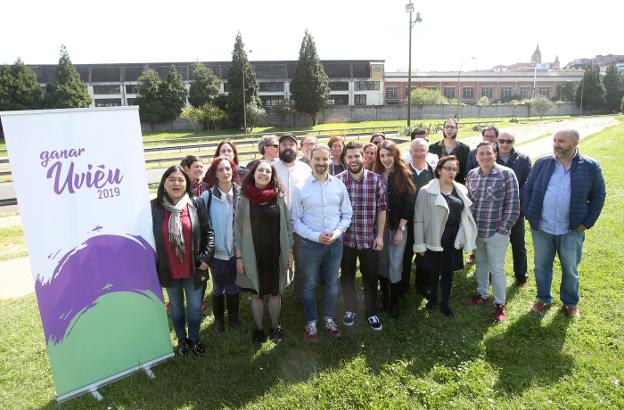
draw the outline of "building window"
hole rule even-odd
[[[379,90],[380,88],[380,82],[378,81],[355,81],[354,83],[355,87],[354,90],[357,91],[375,90]]]
[[[501,98],[511,97],[512,95],[512,87],[501,87]]]
[[[481,90],[481,96],[485,96],[491,99],[493,95],[493,88],[491,87],[483,87]]]
[[[223,84],[224,92],[230,92],[230,84],[228,82],[224,82]]]
[[[138,94],[138,85],[126,85],[126,94]]]
[[[94,85],[93,88],[93,93],[96,94],[114,94],[116,95],[120,94],[120,86],[118,85]]]
[[[454,87],[445,87],[443,93],[446,98],[450,99],[454,99],[455,97],[455,91],[456,91]]]
[[[282,82],[261,82],[259,83],[260,87],[259,88],[261,92],[283,92],[284,90],[284,83]]]
[[[349,89],[349,83],[345,81],[332,81],[328,83],[331,90],[332,91],[348,91]]]
[[[276,106],[277,104],[281,102],[284,98],[283,96],[279,96],[273,95],[274,96],[268,95],[270,96],[260,96],[261,101],[263,106],[270,107]]]
[[[134,98],[127,98],[126,101],[127,101],[127,105],[129,106],[136,105],[135,102],[136,99]]]
[[[327,101],[327,105],[341,106],[345,106],[349,104],[349,96],[345,94],[346,95],[330,95],[330,96]]]
[[[474,88],[472,87],[464,87],[463,90],[463,98],[466,99],[473,99],[474,97]]]
[[[354,105],[366,105],[366,95],[364,94],[355,94],[354,97]]]
[[[532,88],[528,87],[522,87],[521,86],[520,91],[521,98],[526,99],[531,98],[532,94]]]
[[[121,106],[121,99],[95,99],[95,106],[98,107],[106,107]]]
[[[394,100],[398,98],[398,91],[396,87],[387,87],[385,91],[386,92],[385,97],[386,99],[390,100]]]
[[[539,89],[539,94],[545,97],[550,97],[550,88],[544,87]]]

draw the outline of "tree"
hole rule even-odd
[[[569,102],[574,101],[574,86],[572,82],[567,82],[556,87],[556,96],[557,100],[562,101]]]
[[[4,65],[0,67],[0,111],[5,110],[14,110],[37,109],[43,107],[43,92],[37,81],[37,77],[34,71],[25,65],[22,60],[18,58],[13,66]]]
[[[162,121],[164,108],[162,102],[160,93],[161,87],[161,82],[158,73],[154,70],[148,69],[141,74],[141,75],[138,79],[138,93],[135,102],[139,107],[139,113],[141,120],[153,124]]]
[[[182,110],[181,117],[186,118],[196,123],[200,123],[204,129],[216,129],[217,124],[227,119],[227,113],[222,109],[211,103],[206,103],[200,107],[196,107],[189,105]]]
[[[621,103],[620,110],[623,114],[624,112],[624,96]]]
[[[290,100],[284,99],[275,104],[274,111],[280,119],[281,127],[284,127],[286,119],[295,112],[294,104]]]
[[[317,114],[325,105],[330,93],[329,83],[329,79],[318,57],[314,41],[312,37],[306,29],[301,45],[299,55],[290,89],[294,100],[296,110],[300,112],[310,114],[314,126],[317,122]]]
[[[166,81],[160,83],[160,96],[163,108],[162,115],[162,119],[172,121],[179,117],[183,107],[186,105],[187,90],[182,83],[181,77],[173,64],[168,72]]]
[[[448,99],[441,94],[439,90],[435,90],[423,88],[416,88],[411,91],[410,96],[410,100],[411,104],[448,104]]]
[[[624,95],[624,80],[617,70],[615,64],[612,64],[608,66],[605,76],[602,79],[605,90],[605,107],[608,112],[619,112],[620,104]]]
[[[528,101],[528,103],[531,109],[536,111],[540,118],[541,119],[545,113],[554,108],[556,104],[546,97],[542,95],[538,95],[534,98]]]
[[[245,105],[254,102],[258,105],[260,105],[258,94],[259,88],[254,71],[248,60],[247,55],[245,51],[241,33],[237,32],[234,48],[232,54],[232,62],[228,71],[228,82],[229,86],[227,110],[229,118],[233,121],[236,126],[243,126],[243,74],[244,72],[245,100]]]
[[[87,91],[86,85],[80,78],[79,74],[72,63],[65,45],[61,46],[59,62],[56,68],[53,79],[46,84],[46,106],[50,108],[75,108],[88,107],[92,100]]]
[[[200,107],[207,103],[212,102],[219,93],[221,86],[221,82],[211,69],[201,63],[197,63],[192,66],[192,75],[193,79],[190,85],[188,99],[190,104],[195,107]]]
[[[594,110],[603,109],[605,104],[605,90],[602,84],[600,76],[600,70],[598,65],[589,65],[586,69],[583,78],[577,88],[575,98],[576,105],[584,109]]]
[[[259,103],[252,101],[251,103],[247,104],[246,109],[247,120],[247,124],[249,128],[249,132],[252,132],[254,127],[258,122],[266,116],[266,112],[264,108]]]
[[[487,106],[491,105],[491,102],[489,98],[485,95],[481,96],[483,97],[480,97],[476,104],[478,106]]]

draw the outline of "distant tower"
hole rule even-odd
[[[553,63],[553,69],[555,70],[559,70],[560,68],[560,63],[557,55],[556,58],[554,62]]]
[[[539,44],[538,43],[536,49],[532,55],[531,59],[531,63],[536,64],[541,64],[541,53],[539,48]]]

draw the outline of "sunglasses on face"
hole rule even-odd
[[[512,139],[499,139],[498,142],[500,144],[513,144],[514,142],[514,140]]]

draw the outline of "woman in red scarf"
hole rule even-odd
[[[276,343],[280,343],[283,339],[279,323],[281,308],[281,295],[292,279],[290,270],[293,262],[292,247],[292,232],[290,222],[290,216],[282,189],[277,178],[276,172],[271,163],[265,160],[261,160],[254,164],[243,181],[236,214],[235,246],[237,277],[239,287],[252,290],[251,307],[255,328],[252,341],[258,346],[266,340],[263,328],[264,296],[268,297],[268,308],[271,321],[270,338]]]

